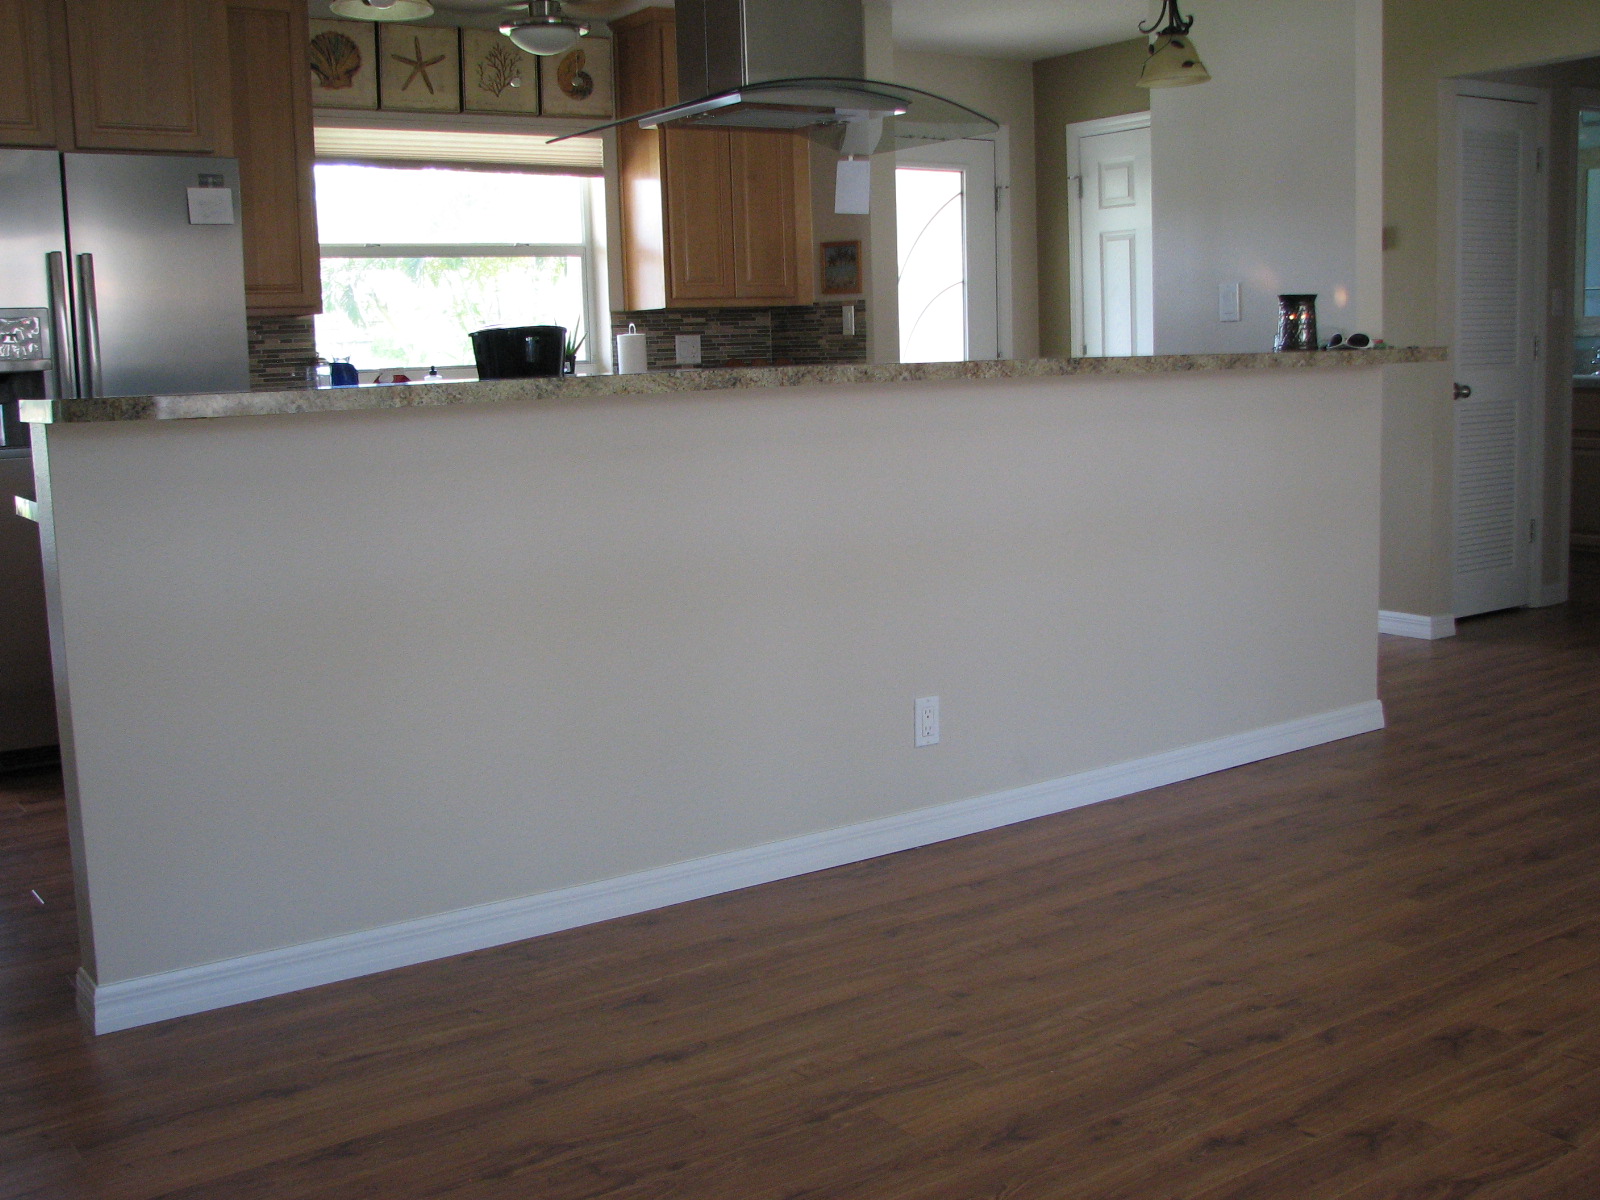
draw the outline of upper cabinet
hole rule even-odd
[[[644,130],[624,125],[618,136],[618,169],[623,228],[624,306],[629,310],[671,307],[802,304],[811,302],[810,147],[803,135],[765,130],[695,129]],[[673,12],[648,8],[613,23],[617,69],[618,116],[636,113],[678,102]]]
[[[53,147],[59,144],[57,111],[69,111],[64,71],[65,55],[64,13],[57,7],[35,0],[0,0],[0,144],[19,146]]]
[[[225,19],[222,0],[0,0],[0,143],[88,150],[128,150],[223,154],[231,153]]]
[[[240,217],[243,235],[247,306],[252,314],[305,314],[321,312],[320,263],[313,190],[314,143],[308,75],[308,20],[305,0],[227,0],[227,39],[232,91],[233,139],[240,175]]]

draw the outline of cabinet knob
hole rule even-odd
[[[1472,394],[1472,390],[1470,386],[1458,382],[1454,384],[1454,399],[1459,400],[1465,400],[1470,398]]]

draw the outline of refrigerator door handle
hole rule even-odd
[[[52,350],[56,395],[60,398],[76,398],[78,394],[74,357],[69,295],[64,253],[51,251],[47,256],[48,300],[52,330]]]
[[[78,292],[80,325],[79,340],[81,359],[81,391],[84,397],[97,397],[101,395],[103,386],[100,351],[100,339],[93,255],[89,253],[77,255]]]

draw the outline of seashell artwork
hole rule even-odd
[[[351,88],[354,77],[364,61],[357,44],[341,31],[325,30],[310,40],[310,69],[317,75],[321,87],[328,90]]]
[[[586,36],[572,49],[557,58],[553,65],[547,62],[542,72],[542,111],[547,116],[610,117],[613,109],[611,41],[607,38]]]
[[[538,114],[540,110],[540,65],[537,57],[522,50],[497,30],[465,28],[461,31],[461,66],[463,110],[469,112]]]
[[[593,94],[595,87],[593,76],[583,70],[586,60],[585,50],[579,48],[570,52],[559,61],[557,72],[557,84],[562,92],[578,101],[586,100]]]
[[[314,20],[310,22],[312,34],[309,49],[313,103],[320,107],[376,109],[378,105],[375,26],[370,22]]]

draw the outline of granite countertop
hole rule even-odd
[[[35,424],[167,420],[432,407],[538,399],[584,399],[757,388],[827,386],[1174,373],[1227,370],[1319,370],[1444,361],[1447,355],[1442,347],[1408,347],[1345,351],[1215,354],[1107,358],[1047,359],[892,365],[822,365],[757,368],[694,369],[636,374],[410,384],[214,394],[117,397],[77,400],[22,400],[21,418]]]

